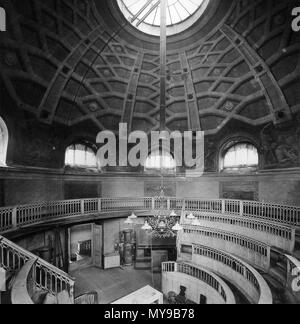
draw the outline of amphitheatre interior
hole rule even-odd
[[[300,33],[292,29],[292,10],[299,5],[297,0],[36,0],[0,0],[7,23],[6,31],[0,32],[0,304],[281,304],[300,304]],[[201,150],[200,171],[187,161],[188,142],[182,140],[184,134],[190,134],[190,149],[194,156]],[[116,153],[109,150],[100,158],[108,145],[108,137],[116,140]],[[134,157],[143,163],[127,163],[127,153],[137,152],[137,146],[140,152]],[[170,132],[181,135],[169,145],[170,153],[165,150]],[[124,139],[124,133],[145,135],[137,141]],[[151,144],[152,134],[160,132],[157,146]],[[100,141],[100,134],[107,134],[106,141]]]

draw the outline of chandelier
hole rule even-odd
[[[144,230],[148,232],[152,237],[157,238],[166,238],[175,237],[179,231],[183,230],[179,222],[179,216],[173,210],[170,214],[168,211],[166,213],[166,200],[164,192],[163,182],[160,189],[161,194],[158,198],[159,205],[159,209],[153,217],[149,217],[142,228]]]

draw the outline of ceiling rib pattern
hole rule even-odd
[[[8,1],[0,0],[0,4],[7,8],[10,22],[15,17],[9,33],[1,40],[0,49],[1,77],[19,109],[33,113],[41,122],[49,124],[58,123],[69,127],[92,122],[99,129],[109,129],[117,131],[120,121],[128,123],[130,130],[144,130],[148,132],[159,129],[159,53],[136,47],[115,35],[105,26],[92,1],[60,0],[27,0],[25,4],[20,0]],[[238,120],[253,126],[263,125],[269,122],[279,123],[290,119],[291,114],[300,110],[299,85],[299,65],[300,39],[290,28],[290,10],[296,1],[252,0],[233,0],[232,10],[222,22],[203,39],[194,42],[193,47],[168,52],[167,63],[167,127],[171,130],[203,130],[208,134],[215,134],[232,120]],[[284,118],[280,117],[279,112],[284,112]]]

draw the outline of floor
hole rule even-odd
[[[121,298],[126,296],[139,289],[149,285],[160,291],[161,289],[161,274],[154,274],[152,279],[151,271],[140,270],[136,270],[131,267],[125,268],[120,268],[108,270],[102,270],[95,267],[90,267],[72,272],[71,275],[76,280],[75,289],[75,297],[95,290],[98,294],[100,304],[109,304]]]

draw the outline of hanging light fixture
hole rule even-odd
[[[146,221],[142,228],[142,230],[147,231],[152,231],[152,228],[147,221]]]
[[[183,230],[183,228],[179,223],[178,221],[176,224],[172,229],[174,232],[178,232]]]
[[[133,220],[128,217],[124,223],[126,225],[130,225],[134,224]]]
[[[161,195],[158,199],[160,208],[158,212],[153,217],[149,217],[141,229],[146,231],[151,232],[152,236],[155,237],[162,238],[175,237],[178,232],[184,229],[179,225],[179,217],[174,210],[170,212],[172,213],[166,212],[166,199],[164,193],[164,187],[162,181],[161,191]]]
[[[173,211],[170,213],[166,213],[166,200],[164,192],[163,177],[163,166],[161,165],[162,184],[160,190],[161,194],[158,200],[160,208],[158,212],[153,217],[149,217],[142,228],[143,229],[151,232],[152,236],[162,238],[175,237],[178,231],[183,230],[179,223],[179,216]],[[161,6],[160,14],[161,16],[160,52],[160,139],[162,141],[168,138],[168,132],[166,126],[166,108],[167,104],[166,83],[167,49],[167,24],[166,20],[167,12],[167,0],[160,0]]]
[[[174,210],[173,210],[170,215],[170,217],[177,217],[178,216]]]
[[[194,213],[190,213],[187,217],[188,220],[193,221],[197,218],[192,214]]]
[[[131,216],[127,217],[132,220],[136,220],[138,217],[134,214],[136,213],[132,212]]]

